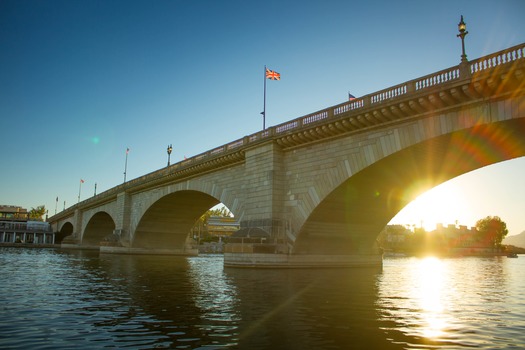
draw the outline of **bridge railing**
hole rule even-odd
[[[303,116],[242,138],[197,155],[181,162],[175,164],[171,166],[171,170],[175,170],[180,167],[188,166],[207,159],[222,155],[230,151],[238,150],[243,147],[266,139],[274,135],[278,135],[291,131],[295,131],[315,123],[321,122],[335,116],[367,107],[405,95],[408,93],[420,91],[424,89],[447,83],[461,79],[459,66],[455,66],[400,84],[390,87],[338,105]],[[468,62],[471,74],[485,69],[502,65],[524,58],[525,43],[517,46]]]
[[[407,94],[420,91],[462,79],[467,79],[471,77],[471,74],[479,72],[486,69],[504,65],[524,58],[525,44],[522,44],[467,62],[467,76],[461,76],[461,65],[452,67],[384,89],[338,105],[277,125],[268,129],[271,134],[276,135],[308,126],[310,124],[323,121],[337,115],[372,106],[375,104],[391,100]]]
[[[417,92],[462,79],[467,79],[471,74],[510,63],[524,58],[525,43],[467,62],[468,76],[461,76],[461,65],[455,66],[387,88],[307,115],[277,125],[200,154],[193,157],[183,163],[187,165],[220,155],[266,139],[272,136],[298,130],[309,127],[311,124],[320,123],[338,115],[368,107],[403,96],[409,93]]]
[[[521,44],[483,57],[477,59],[469,62],[470,67],[470,71],[472,74],[507,64],[525,58],[525,44]]]
[[[184,160],[167,167],[142,176],[115,187],[85,201],[89,202],[97,197],[115,195],[123,191],[164,177],[197,164],[225,155],[232,152],[236,152],[243,148],[278,135],[309,128],[313,124],[321,123],[342,114],[356,111],[404,96],[410,93],[418,92],[457,80],[470,78],[472,74],[478,73],[508,64],[525,58],[525,43],[519,45],[467,62],[467,69],[463,71],[461,65],[452,67],[369,94],[280,124],[247,136]],[[77,208],[78,203],[68,209],[70,210]],[[465,72],[466,76],[461,76],[461,72]]]

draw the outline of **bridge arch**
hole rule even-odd
[[[69,234],[73,233],[74,229],[74,227],[73,223],[69,220],[66,220],[59,223],[57,231],[60,232],[68,232]]]
[[[500,121],[486,124],[477,123],[466,128],[459,127],[423,141],[410,143],[398,151],[391,154],[385,154],[379,159],[355,173],[324,195],[319,203],[310,213],[299,230],[294,248],[295,253],[322,254],[334,254],[362,252],[372,246],[382,228],[404,207],[423,192],[455,177],[488,165],[515,158],[525,156],[525,118],[510,119],[503,114]],[[414,126],[409,124],[403,128],[411,128]]]
[[[58,244],[62,242],[65,237],[73,235],[74,231],[74,227],[72,223],[70,221],[66,221],[62,223],[61,224],[55,237],[55,242]]]
[[[203,192],[192,190],[180,190],[162,196],[149,206],[140,219],[134,233],[132,243],[132,248],[163,249],[183,249],[185,245],[191,229],[195,223],[207,210],[220,203],[218,199],[209,194]]]
[[[81,246],[90,246],[99,247],[101,241],[103,241],[105,237],[112,235],[115,229],[115,222],[111,216],[111,215],[104,211],[100,211],[91,216],[88,221],[82,235]]]

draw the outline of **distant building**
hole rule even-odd
[[[378,238],[378,242],[385,252],[392,252],[401,251],[405,250],[407,241],[409,237],[413,234],[409,229],[402,225],[387,225],[380,234]]]
[[[5,205],[0,205],[0,221],[5,221],[18,222],[16,221],[24,222],[29,219],[29,213],[26,209],[19,206]]]
[[[208,234],[212,236],[231,236],[234,232],[238,231],[240,227],[240,223],[236,219],[232,217],[228,217],[210,216],[208,220],[207,225]]]
[[[470,228],[462,225],[458,226],[454,225],[443,226],[442,224],[438,224],[435,230],[431,234],[443,236],[448,244],[449,252],[455,255],[491,255],[497,253],[490,240],[483,239],[475,226]]]
[[[470,255],[496,255],[500,253],[497,248],[493,246],[493,242],[480,234],[476,227],[472,227],[462,226],[437,224],[436,229],[432,231],[428,232],[422,229],[413,232],[407,228],[401,225],[388,225],[380,234],[378,239],[379,243],[386,253],[402,252],[411,254],[430,253],[465,256]]]
[[[0,205],[0,243],[7,244],[23,243],[30,244],[55,244],[55,234],[53,233],[49,223],[38,221],[29,221],[29,213],[26,209],[19,206],[4,205]]]

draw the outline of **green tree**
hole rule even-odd
[[[231,214],[229,210],[224,206],[220,207],[219,207],[212,209],[210,209],[203,214],[198,220],[197,223],[207,224],[209,217],[213,216],[226,217],[231,216]]]
[[[478,241],[494,248],[501,248],[501,243],[502,241],[508,233],[508,230],[505,222],[501,220],[501,218],[497,216],[487,216],[486,218],[478,220],[476,223],[476,228],[478,232]]]
[[[31,210],[29,212],[29,219],[33,220],[42,221],[43,221],[43,216],[45,215],[46,211],[46,209],[44,205],[42,205],[35,208],[31,208]]]

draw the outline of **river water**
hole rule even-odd
[[[461,349],[525,349],[525,256],[514,259],[504,257],[486,258],[385,258],[383,268],[283,270],[275,269],[224,269],[222,255],[194,257],[106,255],[91,251],[47,249],[0,248],[0,349],[93,349],[112,348],[143,349]]]

